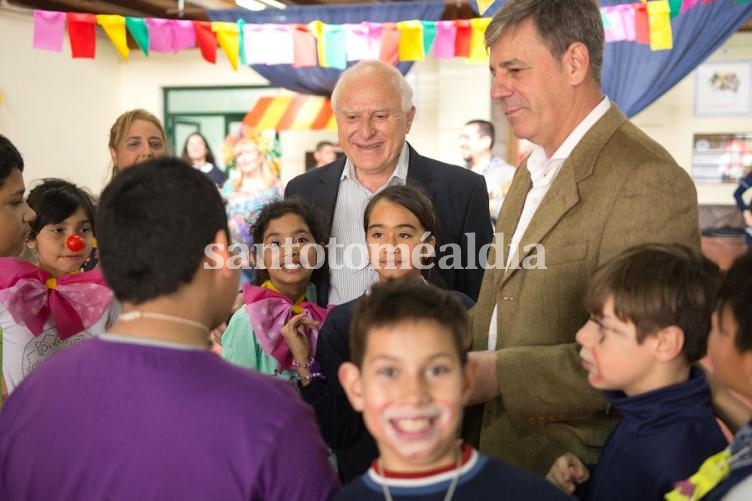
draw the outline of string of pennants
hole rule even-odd
[[[38,10],[34,10],[33,49],[62,52],[66,28],[73,58],[94,58],[96,53],[96,25],[101,27],[123,60],[127,62],[130,51],[126,39],[126,29],[146,56],[151,52],[169,53],[199,47],[203,59],[214,64],[220,47],[234,69],[240,64],[288,64],[298,67],[317,66],[344,69],[349,61],[365,59],[379,59],[393,63],[397,61],[423,61],[429,54],[437,59],[464,58],[471,62],[486,63],[488,58],[484,41],[484,32],[491,19],[487,18],[441,21],[410,20],[391,23],[327,24],[318,20],[305,24],[251,24],[241,19],[235,22],[214,22],[132,17]],[[601,11],[607,42],[628,41],[649,45],[652,50],[670,50],[673,45],[670,19],[702,3],[711,3],[716,0],[643,0],[635,3],[601,7]],[[495,2],[477,1],[481,13]],[[735,0],[742,4],[751,0]]]

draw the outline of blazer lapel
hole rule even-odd
[[[408,162],[407,181],[411,184],[418,184],[428,196],[433,200],[435,195],[433,185],[434,180],[431,171],[430,166],[425,163],[425,158],[416,152],[408,142]]]
[[[562,166],[559,173],[535,213],[520,243],[516,264],[503,275],[502,282],[508,280],[521,265],[523,260],[534,248],[532,244],[540,243],[553,229],[569,210],[580,201],[578,185],[581,181],[592,175],[598,155],[614,132],[627,118],[612,104],[608,111],[591,128],[577,145]],[[525,163],[522,165],[528,182],[524,183],[527,187],[521,199],[519,198],[524,186],[519,187],[515,192],[511,211],[515,214],[504,214],[508,218],[502,221],[502,225],[511,226],[509,219],[513,217],[514,226],[509,234],[510,241],[520,217],[530,185],[530,176]],[[507,228],[502,229],[506,234]]]

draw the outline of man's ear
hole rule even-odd
[[[364,408],[364,404],[362,386],[362,382],[360,370],[356,365],[350,362],[345,362],[339,367],[338,376],[340,382],[353,408],[358,412],[362,412]]]
[[[589,52],[586,46],[580,42],[574,42],[569,46],[562,59],[563,71],[569,80],[570,84],[575,85],[581,84],[586,78],[590,71],[590,63]]]
[[[411,106],[413,107],[407,112],[406,117],[406,133],[409,133],[410,130],[415,116],[416,110],[415,106]]]
[[[683,350],[685,337],[682,329],[675,325],[671,325],[659,330],[655,335],[657,339],[655,350],[655,354],[657,359],[664,362],[672,360],[681,354]]]

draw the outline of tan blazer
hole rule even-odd
[[[588,132],[568,157],[529,225],[520,245],[520,260],[539,258],[532,248],[525,252],[525,246],[535,243],[544,245],[546,269],[487,269],[483,279],[479,300],[471,312],[475,350],[487,350],[487,336],[492,310],[498,305],[497,355],[496,370],[501,395],[485,404],[480,440],[481,452],[545,474],[555,459],[564,452],[573,452],[587,461],[596,461],[600,448],[617,421],[599,392],[590,388],[575,345],[575,334],[588,317],[581,302],[587,280],[596,268],[629,247],[647,242],[682,243],[700,250],[697,196],[693,181],[663,148],[628,121],[614,105]],[[498,221],[495,238],[503,238],[505,251],[518,223],[531,181],[525,162],[517,170]],[[492,250],[489,263],[496,258]]]

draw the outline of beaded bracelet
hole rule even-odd
[[[291,367],[297,369],[301,368],[310,369],[312,365],[316,362],[314,357],[312,355],[309,360],[306,363],[302,364],[298,363],[297,361],[293,359],[291,363]]]

